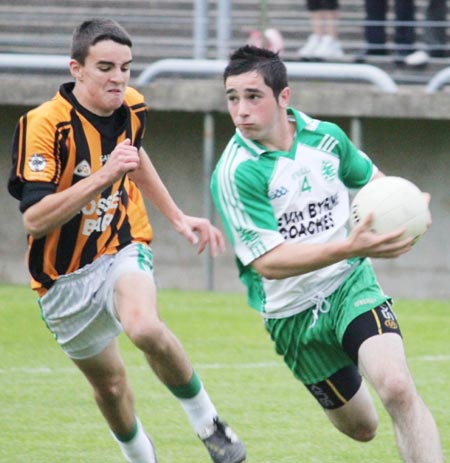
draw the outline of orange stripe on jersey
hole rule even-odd
[[[105,121],[89,113],[78,105],[71,95],[71,84],[64,84],[54,99],[32,110],[20,119],[14,139],[13,170],[9,185],[12,195],[22,200],[22,184],[35,182],[53,184],[57,192],[65,190],[75,183],[100,169],[117,143],[128,137],[139,148],[144,133],[147,108],[141,94],[132,88],[127,89],[123,107],[116,111],[117,117]],[[148,220],[144,201],[138,188],[125,176],[88,203],[74,218],[42,239],[37,240],[29,239],[29,268],[33,278],[32,287],[42,294],[58,276],[72,272],[90,263],[102,254],[113,253],[131,242],[151,242],[152,230]]]

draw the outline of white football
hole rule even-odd
[[[403,178],[394,176],[386,176],[374,180],[366,185],[357,193],[352,202],[350,223],[353,227],[363,220],[368,214],[372,213],[371,230],[378,234],[386,233],[404,228],[404,232],[399,239],[412,237],[416,240],[425,233],[430,217],[428,203],[422,191],[412,182]]]

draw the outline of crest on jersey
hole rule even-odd
[[[47,163],[43,155],[36,153],[30,157],[30,158],[28,163],[29,167],[32,172],[42,172],[45,168],[47,164]]]
[[[321,167],[321,173],[323,178],[327,181],[331,181],[335,179],[337,175],[337,172],[335,167],[331,162],[323,161]]]
[[[74,170],[74,174],[81,177],[87,177],[92,174],[91,173],[91,168],[89,164],[86,160],[83,160],[76,166]]]

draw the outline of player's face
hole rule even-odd
[[[88,55],[83,66],[73,60],[71,62],[71,70],[76,82],[75,86],[74,93],[79,102],[87,109],[97,115],[102,116],[109,116],[118,108],[122,105],[124,99],[125,91],[130,78],[130,69],[132,58],[131,50],[128,46],[120,44],[110,40],[104,40],[90,47]]]
[[[255,71],[250,72],[228,77],[225,82],[228,110],[235,125],[242,133],[247,138],[258,141],[267,146],[271,144],[277,137],[277,133],[280,127],[281,118],[286,116],[286,108],[289,96],[289,89],[286,87],[276,99],[271,88],[265,84],[263,77]]]

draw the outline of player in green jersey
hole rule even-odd
[[[240,278],[247,287],[249,305],[261,312],[276,349],[296,377],[304,383],[323,408],[331,422],[342,432],[359,441],[370,441],[375,435],[378,422],[376,411],[365,381],[372,385],[393,420],[399,451],[404,462],[442,463],[443,458],[438,431],[432,416],[419,395],[407,366],[401,333],[389,298],[379,286],[369,258],[395,258],[411,250],[412,239],[398,240],[402,230],[377,236],[370,231],[370,218],[350,232],[348,228],[351,194],[382,174],[367,155],[357,149],[339,127],[332,123],[316,120],[289,106],[290,94],[285,66],[276,53],[247,45],[234,52],[223,74],[229,112],[237,130],[224,151],[214,172],[211,184],[213,197],[236,255]]]

